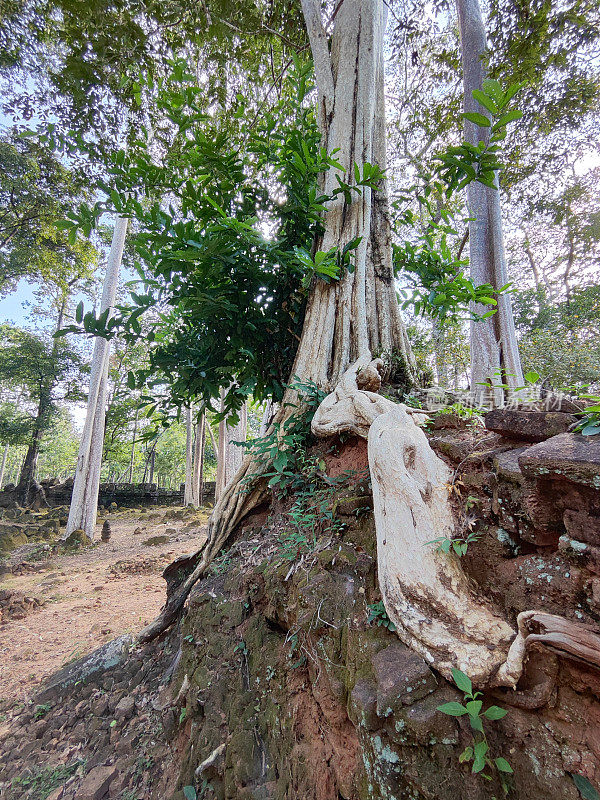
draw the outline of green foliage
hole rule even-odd
[[[505,89],[495,79],[485,79],[483,83],[483,91],[473,90],[473,97],[489,113],[465,112],[462,116],[466,121],[476,126],[480,140],[477,146],[466,141],[459,146],[449,148],[436,158],[439,163],[436,172],[447,188],[448,194],[461,190],[473,181],[477,181],[493,189],[498,189],[497,173],[504,168],[500,158],[500,144],[506,137],[508,125],[522,117],[524,112],[510,106],[512,100],[523,87],[523,83],[512,84]]]
[[[21,277],[61,286],[64,290],[73,273],[89,271],[95,264],[96,250],[85,240],[69,243],[67,235],[54,227],[54,221],[66,213],[72,205],[84,198],[80,182],[75,173],[68,170],[46,147],[35,141],[18,137],[12,130],[3,134],[0,139],[0,295],[12,291]]]
[[[19,776],[13,779],[11,783],[11,788],[23,791],[27,791],[27,797],[31,800],[44,800],[56,788],[63,784],[81,768],[85,766],[85,760],[77,759],[72,762],[54,767],[35,768],[26,775]]]
[[[34,713],[34,719],[42,719],[52,708],[51,704],[48,703],[44,704],[37,704]]]
[[[343,525],[335,515],[335,500],[339,485],[344,479],[333,481],[322,472],[317,459],[311,459],[307,457],[301,467],[300,481],[304,481],[305,488],[296,492],[293,504],[284,515],[283,522],[285,529],[279,536],[278,555],[285,560],[294,561],[315,548],[318,539],[326,534],[333,534],[342,529]]]
[[[23,445],[28,441],[32,430],[32,419],[28,414],[18,411],[16,407],[13,403],[5,402],[0,404],[0,444],[5,445]]]
[[[324,471],[324,465],[319,460],[309,459],[305,451],[311,436],[311,422],[315,412],[326,395],[312,382],[303,382],[297,379],[289,386],[297,395],[296,413],[291,414],[283,423],[275,423],[271,432],[264,437],[241,444],[250,450],[259,463],[268,468],[262,476],[269,479],[268,485],[284,494],[294,491],[310,488]]]
[[[555,387],[600,384],[600,287],[595,284],[583,284],[572,289],[568,299],[551,299],[546,288],[522,290],[512,295],[516,326],[520,336],[519,347],[523,363],[527,363]]]
[[[228,571],[232,563],[232,555],[230,550],[223,549],[213,560],[210,566],[210,570],[212,574],[219,575],[223,574]]]
[[[575,430],[586,436],[596,435],[600,434],[600,396],[589,394],[580,394],[579,398],[589,403],[586,407],[585,411],[580,414],[582,418]]]
[[[312,108],[306,102],[312,67],[296,60],[278,103],[254,120],[248,113],[248,99],[239,94],[231,109],[237,128],[234,138],[224,123],[205,114],[193,76],[179,70],[180,62],[173,62],[173,73],[160,86],[157,103],[170,121],[169,133],[160,141],[166,152],[160,164],[153,163],[149,132],[112,158],[110,184],[101,184],[107,201],[71,214],[67,224],[85,229],[107,208],[134,216],[139,233],[134,237],[140,288],[131,292],[132,305],[122,305],[111,321],[88,312],[78,314],[86,331],[112,337],[120,330],[128,344],[143,338],[151,343],[148,366],[135,372],[131,385],[143,386],[149,377],[168,376],[172,401],[179,406],[193,397],[207,405],[226,388],[225,411],[236,411],[251,392],[258,401],[270,396],[280,401],[293,362],[302,325],[307,283],[313,278],[331,280],[349,266],[354,242],[342,253],[310,254],[315,235],[321,231],[321,214],[325,198],[318,190],[318,176],[337,163],[321,146]],[[161,309],[150,317],[150,330],[142,330],[141,317],[152,309]]]
[[[368,615],[367,620],[368,624],[386,628],[392,632],[396,632],[396,626],[389,618],[382,600],[375,603],[367,605]]]
[[[28,331],[8,325],[1,325],[0,330],[0,382],[24,392],[28,400],[42,409],[43,420],[36,418],[35,426],[45,429],[57,411],[56,400],[77,400],[84,399],[80,389],[82,365],[81,358],[66,342],[53,342]],[[22,418],[20,414],[16,420],[17,428],[21,426]]]
[[[464,315],[476,320],[483,320],[495,315],[498,295],[508,291],[510,284],[496,288],[489,284],[476,285],[463,273],[469,260],[461,258],[465,240],[459,243],[455,217],[457,212],[456,195],[470,183],[476,181],[494,189],[498,188],[497,174],[502,168],[500,161],[500,143],[505,138],[507,125],[521,117],[520,110],[510,108],[510,102],[522,87],[516,83],[504,90],[497,81],[487,79],[484,83],[484,92],[475,89],[474,96],[489,112],[489,116],[467,112],[463,115],[467,121],[482,127],[486,132],[477,146],[465,141],[460,146],[448,148],[436,158],[437,164],[432,174],[426,173],[419,176],[420,182],[401,195],[394,205],[398,210],[415,196],[420,207],[419,215],[407,207],[398,217],[396,224],[413,228],[420,223],[424,214],[427,220],[414,243],[408,240],[393,244],[393,257],[395,272],[407,274],[412,285],[412,294],[405,293],[403,308],[413,307],[416,314],[425,314],[442,322],[455,322]],[[482,313],[473,309],[476,305],[488,307]],[[458,249],[456,255],[453,249],[453,239]]]
[[[458,557],[466,555],[469,545],[479,540],[482,535],[476,532],[469,532],[462,536],[442,537],[426,542],[425,545],[436,545],[436,550],[443,553],[448,554],[451,548]]]
[[[501,720],[508,712],[497,705],[492,705],[482,712],[483,702],[479,698],[483,696],[481,692],[474,692],[471,681],[465,673],[453,667],[452,672],[454,681],[457,687],[464,695],[464,704],[453,701],[439,706],[437,710],[449,716],[456,717],[467,715],[474,739],[473,746],[468,746],[459,757],[459,762],[473,762],[471,770],[473,774],[480,774],[485,778],[491,781],[491,776],[482,771],[487,767],[498,771],[505,794],[508,789],[504,775],[513,773],[512,767],[503,757],[491,758],[483,724],[483,720],[492,721]]]

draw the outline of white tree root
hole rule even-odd
[[[522,672],[527,644],[536,641],[546,644],[565,656],[600,666],[600,637],[584,627],[552,615],[531,611],[519,615],[519,633],[472,587],[454,555],[441,553],[429,541],[454,534],[454,520],[449,498],[451,471],[430,447],[427,438],[405,406],[393,403],[374,393],[379,387],[380,362],[361,359],[348,370],[336,388],[323,402],[315,414],[312,425],[313,433],[318,436],[329,436],[348,431],[368,439],[369,464],[372,482],[377,540],[379,582],[386,611],[396,626],[399,637],[447,678],[452,679],[451,669],[455,667],[468,674],[475,685],[515,687]],[[543,632],[532,634],[531,625]]]

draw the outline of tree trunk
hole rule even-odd
[[[184,495],[183,502],[186,507],[193,503],[193,493],[192,489],[193,479],[193,431],[192,408],[188,406],[185,410],[186,432],[186,457],[185,472]]]
[[[244,459],[245,450],[235,442],[245,442],[247,434],[247,407],[245,402],[239,412],[239,419],[237,423],[230,425],[227,418],[221,421],[219,425],[219,436],[217,466],[216,498],[220,498],[223,492],[241,467]],[[224,411],[224,393],[221,395],[221,411]]]
[[[4,478],[4,474],[8,455],[9,450],[9,446],[7,443],[4,447],[1,464],[0,465],[0,491],[2,490],[2,486]]]
[[[86,418],[80,447],[66,532],[66,536],[77,529],[83,529],[90,539],[94,539],[103,448],[107,384],[110,352],[110,341],[97,337],[95,341],[92,361]],[[100,313],[114,305],[128,222],[127,218],[120,217],[116,219],[106,272],[100,308]]]
[[[499,405],[503,403],[503,392],[499,390],[491,391],[480,385],[488,380],[495,384],[506,383],[513,388],[524,384],[514,325],[510,295],[504,294],[498,297],[497,313],[490,318],[479,322],[471,321],[471,386],[477,401]],[[468,187],[468,203],[471,220],[469,225],[470,267],[471,278],[475,286],[488,283],[498,289],[509,282],[504,247],[499,188],[493,189],[473,180]],[[487,49],[486,35],[478,0],[456,0],[460,28],[465,111],[476,111],[489,117],[488,111],[473,98],[472,91],[481,88],[486,75],[482,59]],[[465,137],[468,142],[474,145],[489,138],[489,129],[465,120]],[[487,309],[479,305],[475,310],[481,314]]]
[[[133,474],[135,455],[136,438],[137,434],[138,415],[138,411],[136,410],[134,422],[133,440],[132,443],[130,460],[129,473],[129,482],[131,485],[133,478]]]
[[[438,319],[434,319],[432,334],[437,378],[439,386],[444,388],[448,388],[448,367],[446,355],[446,340],[444,328]]]
[[[201,504],[201,489],[203,462],[204,442],[204,413],[202,413],[195,426],[194,445],[193,472],[192,490],[193,504],[197,509]]]
[[[408,367],[415,366],[398,306],[391,260],[391,234],[386,181],[376,193],[365,187],[360,194],[353,192],[350,201],[341,193],[328,203],[323,222],[325,231],[316,249],[326,251],[334,247],[341,252],[348,243],[359,237],[360,242],[353,256],[354,270],[345,272],[338,281],[329,284],[315,280],[308,303],[301,340],[292,374],[314,382],[323,389],[332,389],[353,360],[374,352],[395,353],[405,358]],[[314,0],[303,0],[302,5],[312,49],[317,81],[319,119],[323,143],[345,169],[345,182],[353,184],[355,163],[362,175],[365,163],[378,164],[383,171],[386,167],[383,43],[385,17],[383,0],[347,0],[339,6],[329,52],[318,3]],[[331,196],[337,185],[337,170],[331,169],[325,174],[324,193]]]

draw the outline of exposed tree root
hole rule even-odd
[[[380,362],[360,359],[345,374],[336,388],[323,402],[315,414],[312,425],[313,432],[320,437],[348,431],[368,439],[369,464],[372,482],[377,541],[379,583],[387,613],[396,626],[399,637],[449,679],[453,666],[467,673],[475,685],[515,687],[521,675],[528,643],[540,642],[561,655],[582,661],[591,666],[600,666],[600,637],[586,627],[552,615],[531,611],[519,615],[517,632],[470,584],[455,555],[441,553],[430,544],[431,540],[453,536],[454,519],[449,500],[451,472],[432,450],[425,435],[403,405],[395,404],[374,393],[379,387]]]
[[[260,504],[268,495],[266,482],[260,480],[260,475],[265,466],[257,463],[251,454],[245,457],[241,468],[227,487],[214,508],[208,527],[208,538],[205,544],[196,554],[197,564],[190,574],[167,599],[165,604],[158,617],[139,633],[138,640],[145,643],[155,638],[176,621],[194,584],[204,575],[207,569],[218,554],[239,522]],[[254,483],[245,480],[255,478]],[[248,491],[246,486],[252,486]]]

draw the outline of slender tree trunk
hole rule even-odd
[[[514,325],[510,295],[505,293],[498,298],[497,313],[489,319],[471,323],[471,385],[478,401],[500,405],[503,401],[503,391],[491,392],[480,384],[487,381],[497,384],[505,382],[513,388],[524,384]],[[469,225],[470,265],[471,278],[475,285],[489,283],[497,289],[509,282],[504,247],[499,188],[493,189],[475,181],[468,185],[468,201],[471,220]],[[472,90],[481,89],[486,75],[482,59],[487,49],[486,36],[481,11],[478,0],[456,0],[460,28],[465,111],[489,114],[472,96]],[[475,145],[489,137],[489,129],[465,120],[465,135],[468,142]],[[477,311],[482,314],[486,309],[478,306]]]
[[[138,417],[138,412],[136,408],[134,423],[133,439],[132,443],[130,460],[129,475],[129,483],[132,483],[133,477],[133,472],[135,455],[135,451],[137,431]]]
[[[446,356],[446,341],[445,332],[442,324],[437,319],[433,319],[433,340],[437,379],[439,386],[446,388],[448,385],[448,366]]]
[[[88,537],[93,540],[95,532],[104,435],[106,397],[110,350],[110,341],[97,337],[95,341],[91,371],[86,418],[80,447],[66,532],[67,536],[76,529],[83,529]],[[100,308],[100,313],[114,305],[128,222],[126,218],[120,217],[116,219],[106,272]]]
[[[197,509],[201,503],[201,489],[204,443],[204,412],[200,417],[195,426],[194,445],[193,472],[192,490],[193,504]]]
[[[185,409],[186,433],[186,456],[185,473],[184,496],[183,502],[186,507],[193,503],[193,493],[192,489],[193,479],[193,432],[192,409],[190,406]]]
[[[206,426],[206,415],[205,411],[202,415],[201,424],[201,429],[200,433],[201,437],[201,442],[199,458],[198,492],[199,506],[202,507],[204,500],[204,460],[205,448]]]
[[[149,484],[152,485],[154,481],[155,460],[156,450],[156,443],[153,447],[151,452],[150,463]],[[160,482],[160,475],[158,479]]]
[[[1,491],[4,478],[4,474],[8,455],[9,451],[9,444],[5,444],[3,452],[2,461],[0,465],[0,489]]]

